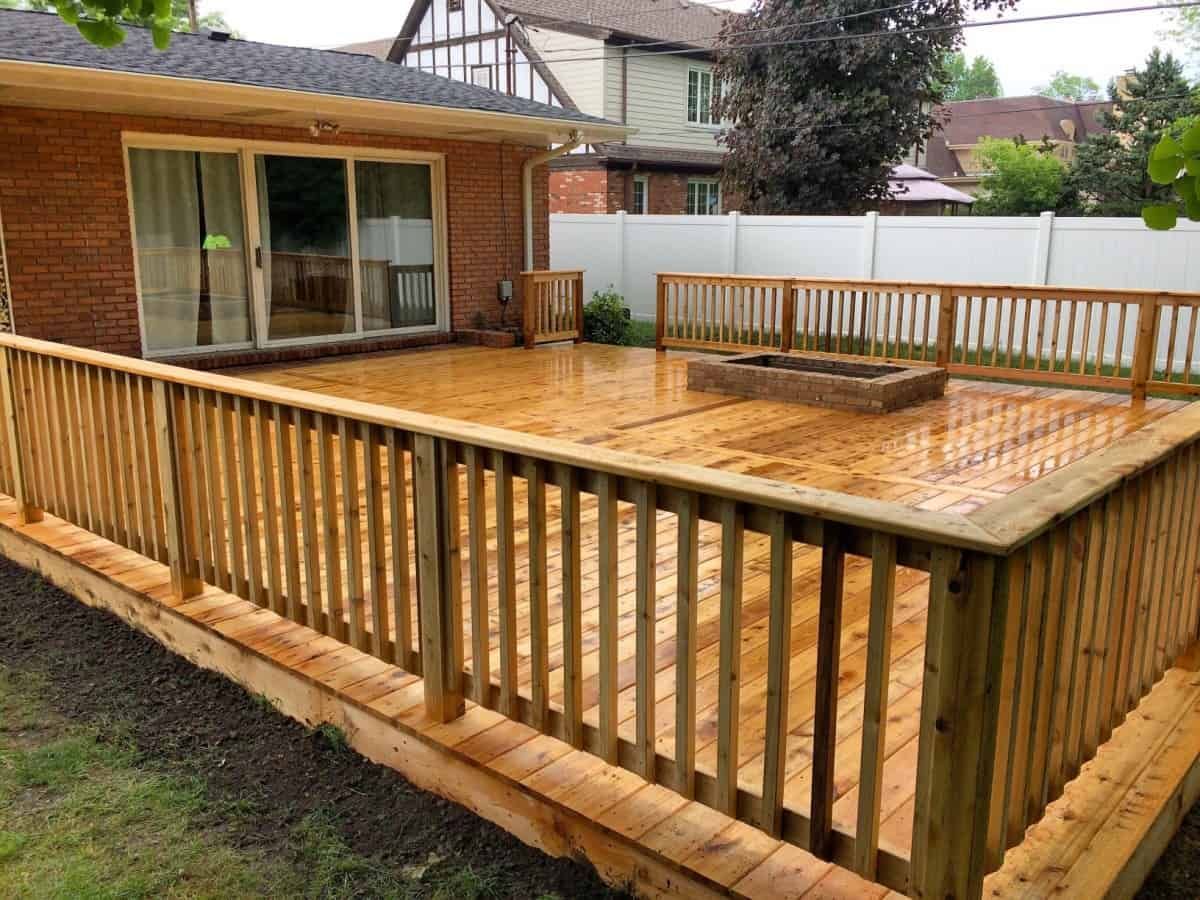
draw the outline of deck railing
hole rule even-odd
[[[1197,523],[1200,406],[1170,417],[969,517],[828,492],[11,336],[1,336],[0,397],[5,415],[0,482],[31,523],[47,512],[170,566],[173,602],[182,603],[209,583],[423,676],[425,711],[436,720],[451,721],[472,700],[875,879],[919,897],[979,896],[984,875],[1198,631]],[[928,607],[911,855],[881,835],[893,617],[899,578],[911,587],[928,573]],[[846,580],[869,587],[866,635],[842,633]],[[858,652],[866,659],[862,711],[840,702],[842,660]],[[698,669],[700,605],[718,614],[719,665]],[[792,622],[793,591],[808,584],[819,602],[814,622]],[[765,627],[742,628],[746,586],[763,591]],[[857,768],[857,796],[835,817],[838,768]],[[837,731],[861,717],[862,738],[849,759]],[[793,658],[793,636],[806,628],[816,635],[814,654]],[[812,568],[794,568],[804,547],[818,548]],[[740,666],[756,659],[749,701]],[[715,712],[715,729],[697,727],[701,709]],[[623,586],[635,594],[632,608],[621,606]],[[811,739],[794,732],[811,718]],[[584,621],[599,644],[585,646]],[[632,647],[633,672],[621,667]]]
[[[540,343],[572,340],[579,343],[583,337],[583,315],[584,295],[582,270],[560,270],[556,271],[526,271],[521,273],[524,310],[524,343],[528,349]]]
[[[1142,399],[1149,392],[1200,396],[1200,295],[1065,287],[954,284],[659,273],[657,299],[658,348],[746,351],[760,347],[789,352],[825,353],[937,365],[959,375],[1125,390]]]

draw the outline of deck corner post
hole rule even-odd
[[[30,502],[30,494],[26,479],[19,423],[17,412],[17,402],[13,374],[12,349],[3,347],[3,357],[0,361],[0,401],[3,405],[4,424],[5,430],[4,437],[8,450],[10,470],[12,474],[13,497],[17,501],[20,524],[32,524],[43,520],[43,510]]]
[[[465,714],[463,683],[463,642],[461,588],[462,580],[457,463],[453,446],[449,441],[415,433],[414,438],[414,486],[420,640],[426,714],[435,721],[447,722]]]
[[[536,345],[537,317],[535,294],[535,281],[532,272],[522,272],[521,277],[521,288],[523,319],[523,332],[524,348],[531,349]]]
[[[784,353],[790,352],[794,348],[796,325],[796,309],[801,288],[798,282],[788,281],[784,285],[780,327],[782,332],[781,336],[780,351]]]
[[[967,553],[941,546],[935,547],[931,566],[929,615],[922,699],[909,894],[925,900],[974,900],[981,897],[987,866],[987,843],[996,756],[1007,597],[1001,586],[1005,561],[983,553]]]
[[[574,281],[574,310],[576,334],[574,342],[578,344],[584,342],[584,324],[585,320],[584,307],[585,303],[584,296],[584,271],[579,271]]]
[[[1138,306],[1138,328],[1131,370],[1131,392],[1133,401],[1144,401],[1147,397],[1147,386],[1153,375],[1154,369],[1154,356],[1160,295],[1146,294]],[[1118,349],[1117,364],[1119,373],[1120,363],[1120,350]]]
[[[955,292],[953,287],[949,285],[940,285],[939,290],[939,300],[936,353],[936,365],[940,368],[947,368],[951,361],[953,353],[955,332]]]
[[[666,349],[664,341],[665,334],[667,299],[665,278],[661,272],[656,275],[657,282],[656,287],[655,342],[656,351],[662,352]]]
[[[190,553],[187,545],[184,527],[185,518],[184,483],[191,475],[178,446],[174,407],[169,384],[156,378],[152,384],[155,442],[158,470],[164,505],[166,539],[172,596],[178,601],[197,595],[203,590],[203,581],[192,569],[189,563]]]

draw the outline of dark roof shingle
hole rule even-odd
[[[387,62],[363,54],[282,46],[241,40],[216,41],[203,34],[175,34],[167,51],[155,50],[148,30],[129,26],[124,43],[106,50],[93,46],[55,14],[0,9],[0,59],[282,89],[335,96],[499,113],[584,123],[614,124],[579,112],[516,97]]]

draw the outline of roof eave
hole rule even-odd
[[[382,100],[291,89],[36,62],[0,59],[0,85],[128,97],[151,95],[160,100],[177,97],[182,104],[203,101],[273,108],[283,113],[329,116],[360,116],[394,124],[411,123],[453,128],[511,131],[536,134],[548,142],[565,141],[575,131],[581,132],[585,143],[619,140],[632,132],[627,126],[606,122],[594,122],[401,101]],[[183,113],[180,118],[205,118]]]

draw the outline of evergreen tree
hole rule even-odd
[[[1172,202],[1173,192],[1170,186],[1156,185],[1149,176],[1147,168],[1153,148],[1176,121],[1200,113],[1200,100],[1185,78],[1182,65],[1170,54],[1154,48],[1142,69],[1132,74],[1123,90],[1116,82],[1108,87],[1113,107],[1100,113],[1100,120],[1109,132],[1093,136],[1079,147],[1065,179],[1065,188],[1077,196],[1081,213],[1089,215],[1114,216],[1140,216],[1144,205]]]

